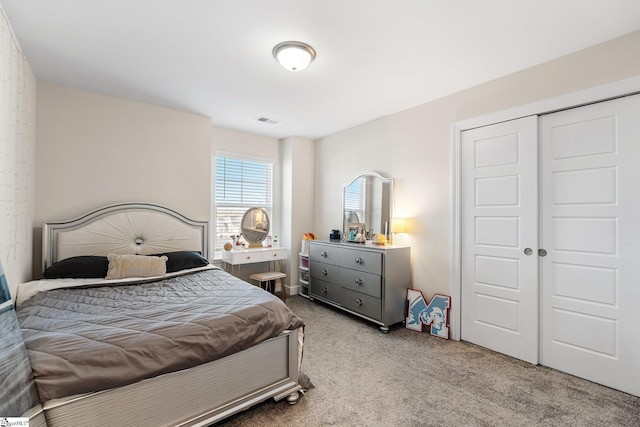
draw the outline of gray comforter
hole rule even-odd
[[[188,368],[220,358],[244,349],[283,332],[303,326],[303,322],[275,296],[219,270],[208,270],[163,280],[132,285],[106,286],[53,290],[37,294],[19,307],[18,317],[31,362],[41,401],[122,386],[165,373]]]
[[[10,303],[0,307],[0,417],[20,417],[32,408],[40,403],[35,385],[33,380],[27,352],[23,343],[20,330],[13,306]]]

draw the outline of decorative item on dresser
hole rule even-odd
[[[387,333],[390,326],[405,320],[405,309],[406,293],[410,285],[410,248],[405,246],[375,246],[371,244],[361,244],[319,241],[311,241],[309,262],[310,276],[309,293],[312,300],[319,300],[371,321],[379,325],[382,332]]]

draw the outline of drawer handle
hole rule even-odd
[[[323,269],[321,272],[321,273],[323,276],[327,276],[328,272],[326,269]]]
[[[322,293],[327,293],[328,290],[327,287],[323,287],[321,290]]]
[[[356,278],[355,281],[356,285],[361,286],[363,284],[363,280],[360,278]]]
[[[363,303],[362,299],[359,298],[355,300],[355,303],[357,306],[361,306]]]
[[[251,257],[252,256],[247,256],[246,258],[248,261]]]
[[[327,252],[323,251],[319,254],[323,257],[326,258],[327,256]]]
[[[363,260],[360,257],[356,257],[355,260],[356,263],[359,264],[363,264]]]

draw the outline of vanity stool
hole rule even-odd
[[[272,293],[275,294],[276,279],[280,281],[281,293],[282,300],[286,302],[286,296],[284,279],[287,275],[278,271],[270,271],[268,272],[256,273],[249,276],[252,279],[257,281],[259,286]]]

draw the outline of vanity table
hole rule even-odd
[[[268,235],[270,228],[270,219],[268,214],[265,209],[258,207],[251,207],[244,214],[241,221],[241,233],[248,244],[247,248],[241,246],[233,245],[231,251],[222,251],[222,259],[225,264],[225,271],[234,274],[234,270],[237,268],[236,276],[240,273],[240,267],[244,264],[248,264],[265,262],[269,262],[269,271],[282,271],[282,260],[286,259],[287,253],[286,248],[276,247],[267,247],[263,246],[264,242]],[[274,268],[277,261],[278,263],[278,269]],[[275,264],[271,270],[271,262]]]
[[[287,252],[286,248],[282,247],[271,248],[267,247],[261,248],[245,248],[222,252],[222,259],[225,264],[225,270],[233,274],[237,267],[237,275],[240,271],[240,267],[244,264],[248,264],[262,262],[274,262],[274,270],[282,271],[282,260],[286,258]],[[275,261],[279,264],[277,269],[275,269]]]

